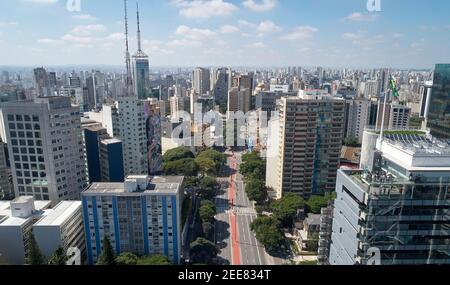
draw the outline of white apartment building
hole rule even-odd
[[[359,143],[363,142],[362,141],[363,135],[365,129],[369,123],[370,113],[371,101],[366,99],[356,99],[347,101],[347,120],[346,133],[346,137],[351,137],[358,138]]]
[[[44,255],[48,258],[52,256],[57,248],[61,246],[66,249],[70,247],[79,247],[81,251],[84,251],[84,233],[82,223],[81,201],[65,201],[60,203],[52,209],[50,207],[51,201],[35,201],[33,197],[27,196],[23,196],[11,201],[0,201],[0,261],[4,262],[11,265],[23,265],[26,261],[26,256],[29,245],[29,237],[32,232],[35,236],[36,242]]]
[[[44,97],[36,98],[34,102],[6,103],[1,105],[6,134],[15,194],[17,196],[33,196],[37,200],[50,200],[54,205],[63,200],[79,200],[81,191],[87,186],[86,174],[84,164],[84,149],[81,128],[79,106],[72,106],[69,97]]]
[[[116,137],[122,141],[123,148],[124,170],[125,176],[133,174],[148,174],[148,157],[147,144],[148,142],[146,130],[146,119],[143,101],[133,97],[121,97],[112,104],[104,104],[102,112],[91,112],[87,113],[88,118],[101,123],[111,137]]]

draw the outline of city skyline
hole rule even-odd
[[[187,1],[183,0],[159,1],[140,1],[143,49],[150,57],[150,65],[154,67],[181,66],[284,66],[291,65],[366,68],[381,67],[431,69],[436,62],[446,62],[445,52],[450,46],[450,39],[444,35],[450,32],[450,24],[444,16],[449,4],[435,1],[431,3],[422,1],[381,1],[381,12],[371,12],[367,10],[367,1],[291,1],[269,0],[262,1],[238,0]],[[81,1],[81,11],[72,13],[66,6],[66,0],[21,0],[2,3],[0,27],[0,55],[3,65],[105,65],[122,66],[124,45],[123,24],[123,5],[122,1]],[[135,21],[130,21],[131,52],[137,51]],[[132,20],[136,12],[134,1],[130,1],[129,15]]]

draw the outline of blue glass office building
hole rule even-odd
[[[430,102],[428,117],[428,127],[431,131],[431,133],[434,137],[441,138],[450,138],[450,64],[437,64],[435,68],[433,86]]]

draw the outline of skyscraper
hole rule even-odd
[[[37,97],[48,96],[52,96],[52,89],[50,85],[50,82],[48,74],[46,70],[43,67],[34,69],[34,89],[35,87]]]
[[[382,265],[405,265],[450,264],[449,255],[448,231],[450,227],[449,208],[450,198],[448,194],[450,189],[450,146],[447,141],[439,141],[433,144],[434,138],[426,135],[410,135],[403,132],[391,133],[381,141],[376,131],[365,131],[362,149],[360,170],[339,170],[336,186],[337,197],[335,205],[331,248],[329,261],[331,265],[350,265],[357,264],[364,265],[378,263]]]
[[[9,176],[10,172],[7,166],[6,156],[5,151],[4,144],[0,137],[0,198],[5,197],[10,197],[11,191],[11,187],[9,181]]]
[[[217,105],[221,105],[226,104],[228,95],[229,88],[231,77],[231,70],[227,68],[221,68],[216,71],[217,78],[213,78],[216,80],[214,85],[213,94]]]
[[[148,174],[148,142],[146,126],[146,118],[144,108],[144,102],[135,97],[122,97],[112,104],[105,104],[102,111],[103,115],[102,123],[103,127],[107,128],[110,136],[115,137],[121,140],[123,145],[124,172],[125,176],[130,175],[143,175]]]
[[[360,143],[362,142],[363,134],[365,128],[369,125],[369,121],[371,101],[366,99],[356,99],[352,100],[347,100],[346,105],[347,105],[346,120],[346,130],[345,137],[357,138]]]
[[[302,91],[299,97],[285,97],[279,100],[279,117],[271,120],[279,120],[279,132],[275,131],[269,133],[269,145],[267,163],[267,172],[266,185],[274,189],[276,193],[276,197],[280,198],[286,193],[292,192],[307,198],[313,195],[318,195],[328,192],[332,192],[335,188],[336,174],[340,161],[340,154],[344,131],[345,117],[345,100],[337,99],[325,94],[323,90]]]
[[[199,96],[206,94],[209,90],[210,92],[210,71],[207,69],[198,67],[194,69],[193,74],[193,88],[196,94],[201,95]]]
[[[450,138],[450,64],[437,64],[434,73],[433,88],[431,96],[428,114],[428,128],[430,128],[432,135],[439,138]]]
[[[250,89],[240,89],[237,87],[233,87],[228,93],[228,110],[229,112],[233,112],[242,111],[245,115],[245,113],[249,112],[250,108],[251,100],[251,93]]]
[[[138,176],[128,176],[124,183],[93,183],[82,195],[88,262],[94,265],[102,251],[102,241],[104,236],[108,237],[117,255],[127,251],[140,255],[164,255],[175,264],[179,264],[181,255],[182,235],[181,207],[183,200],[184,178],[165,176],[160,177]]]
[[[150,74],[149,65],[149,58],[142,50],[141,41],[140,20],[139,11],[139,7],[137,3],[137,36],[138,50],[133,56],[133,77],[135,94],[137,95],[139,99],[146,99],[148,91],[149,83],[149,72]]]
[[[32,102],[6,103],[1,105],[5,125],[14,186],[16,196],[33,196],[38,200],[51,200],[54,206],[61,200],[75,200],[80,198],[80,194],[87,184],[85,169],[84,155],[80,117],[80,111],[78,106],[72,106],[69,97],[43,97],[36,99]]]

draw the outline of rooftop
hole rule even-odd
[[[34,225],[41,226],[50,226],[48,225],[56,226],[60,225],[75,212],[81,209],[82,205],[80,201],[62,201],[55,207],[51,210],[49,210],[47,214]]]
[[[157,176],[153,177],[149,176],[127,176],[125,183],[93,183],[87,190],[83,192],[83,195],[99,195],[103,194],[108,195],[123,195],[127,196],[131,195],[154,194],[175,194],[179,192],[183,183],[184,177],[182,176]]]
[[[5,226],[21,226],[27,222],[31,218],[39,218],[49,213],[43,210],[50,208],[51,201],[34,201],[35,211],[33,215],[27,218],[13,217],[11,211],[10,201],[0,201],[0,227]]]

